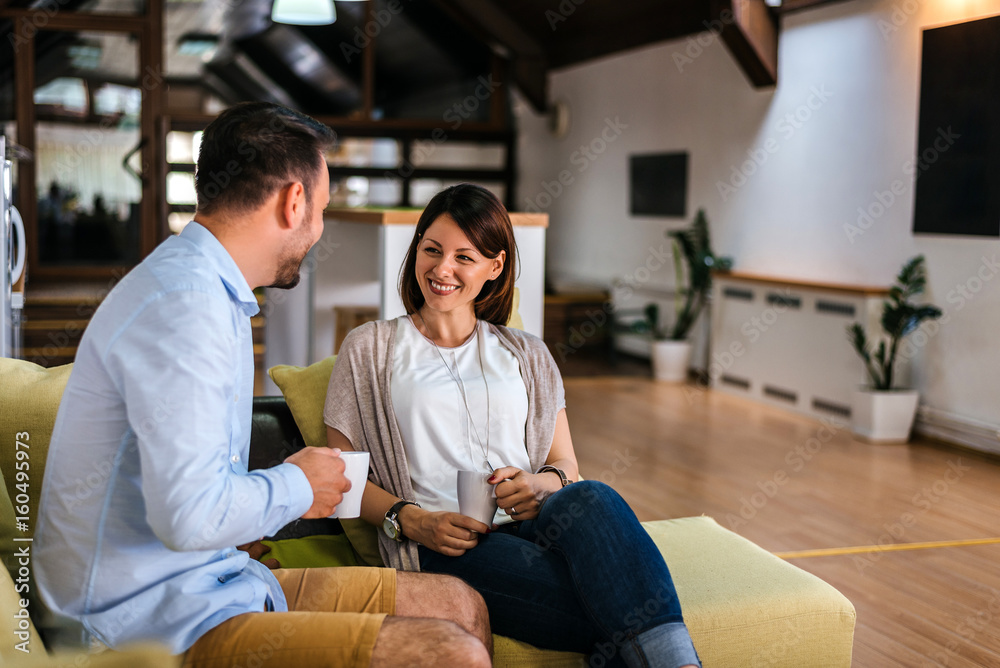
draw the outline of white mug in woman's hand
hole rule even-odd
[[[497,504],[495,486],[487,482],[492,474],[466,470],[458,470],[457,475],[457,489],[460,513],[484,523],[488,526],[492,526],[497,510]]]

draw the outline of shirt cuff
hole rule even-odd
[[[312,488],[303,470],[294,464],[283,463],[268,470],[285,486],[286,496],[291,517],[289,521],[302,517],[313,504],[314,497]]]

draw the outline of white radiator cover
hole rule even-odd
[[[869,332],[881,331],[878,325],[884,297],[876,290],[846,286],[819,286],[727,275],[715,277],[713,291],[713,307],[709,375],[712,386],[721,391],[750,398],[815,417],[849,417],[852,392],[866,382],[864,365],[848,340],[847,326],[860,321]],[[906,384],[906,370],[897,362],[900,384]]]

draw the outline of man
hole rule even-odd
[[[250,317],[259,310],[252,289],[259,286],[292,287],[298,282],[301,261],[321,235],[330,182],[323,154],[333,141],[332,131],[312,119],[270,103],[244,103],[225,111],[204,131],[197,172],[198,211],[180,236],[167,240],[120,282],[98,309],[86,331],[58,413],[48,456],[35,549],[36,574],[43,600],[52,611],[80,621],[88,634],[112,648],[139,641],[156,641],[185,656],[186,666],[307,666],[489,665],[490,632],[483,600],[457,579],[382,569],[270,570],[233,546],[251,543],[297,518],[329,517],[349,486],[338,449],[306,448],[270,469],[247,472],[253,379]]]

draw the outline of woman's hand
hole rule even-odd
[[[478,545],[478,534],[490,532],[489,526],[472,518],[454,512],[425,510],[414,505],[406,505],[401,509],[398,520],[405,536],[435,551],[448,556],[459,556]]]
[[[495,470],[488,482],[495,485],[498,506],[516,520],[535,519],[538,515],[542,504],[547,497],[562,487],[559,477],[552,473],[531,474],[515,467],[503,467]]]
[[[259,561],[270,569],[275,570],[281,568],[280,564],[277,559],[272,558],[262,559],[261,557],[271,551],[270,547],[263,544],[260,539],[249,543],[235,547],[238,550],[243,551],[248,553],[252,559]]]

